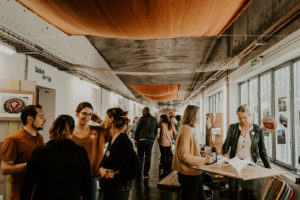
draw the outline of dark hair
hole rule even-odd
[[[159,117],[162,119],[162,123],[166,123],[168,126],[168,130],[171,130],[172,126],[172,125],[169,120],[167,116],[167,115],[164,114]]]
[[[107,110],[107,114],[109,117],[113,117],[114,119],[113,123],[114,125],[117,129],[121,129],[128,123],[128,119],[126,115],[127,115],[128,112],[127,111],[123,111],[121,108],[117,107],[116,108],[112,108]]]
[[[77,106],[76,111],[76,113],[79,113],[82,109],[87,108],[89,108],[93,110],[93,109],[92,105],[88,102],[82,102]]]
[[[244,112],[248,114],[251,114],[249,108],[247,104],[242,104],[244,105],[240,105],[237,110],[237,114],[239,112]]]
[[[176,115],[175,117],[177,121],[180,121],[181,119],[181,115]]]
[[[56,119],[53,123],[49,131],[50,137],[52,140],[58,142],[58,141],[62,141],[69,138],[69,137],[72,133],[74,129],[75,124],[74,120],[71,116],[67,115],[60,115],[60,116],[56,118]]]
[[[41,109],[42,107],[42,106],[38,104],[36,105],[29,105],[24,108],[21,113],[21,118],[23,125],[26,125],[27,123],[27,118],[28,116],[32,116],[35,120],[37,113],[36,109],[38,108]]]
[[[144,116],[145,115],[149,113],[150,113],[150,111],[149,107],[144,107],[143,112]]]

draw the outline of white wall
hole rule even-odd
[[[8,55],[0,52],[0,78],[9,79],[24,80],[25,76],[25,55],[20,54]]]

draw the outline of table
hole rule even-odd
[[[244,181],[249,180],[269,177],[279,175],[286,173],[286,172],[280,170],[272,169],[265,168],[258,165],[248,165],[244,168],[242,170],[239,174],[237,172],[231,165],[225,162],[226,163],[216,163],[211,165],[199,166],[192,166],[192,168],[200,169],[208,173],[216,174],[225,176],[231,178],[242,180]],[[235,197],[237,200],[238,194],[238,182],[236,182],[235,191]]]

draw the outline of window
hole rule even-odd
[[[271,78],[271,73],[269,72],[260,76],[260,119],[266,118],[267,117],[272,116],[272,97]],[[269,156],[272,157],[272,138],[273,134],[268,132],[264,131],[264,135],[266,148]],[[261,126],[261,121],[259,123]]]
[[[289,66],[286,66],[275,71],[274,76],[274,80],[275,93],[274,97],[275,107],[274,106],[275,114],[275,119],[277,122],[277,129],[275,133],[276,149],[276,160],[280,161],[289,165],[291,165],[291,147],[290,143],[291,139],[291,133],[290,110],[290,92],[289,88],[290,80],[290,73]]]
[[[254,123],[259,124],[258,111],[258,78],[255,78],[249,81],[249,105],[250,111],[252,115],[253,121]]]
[[[248,104],[248,95],[249,97],[248,92],[248,82],[246,82],[240,85],[240,95],[241,95],[240,102],[241,106],[243,104]]]
[[[209,96],[209,113],[222,113],[223,111],[223,92],[219,92],[213,95]]]
[[[299,61],[294,64],[294,119],[295,123],[294,124],[295,142],[295,155],[296,167],[300,172],[300,163],[299,165],[300,159],[300,146],[299,148],[300,140],[300,61]]]
[[[267,71],[244,82],[239,85],[240,95],[239,99],[241,104],[248,104],[251,112],[253,115],[253,119],[254,123],[261,125],[261,119],[271,116],[277,121],[277,130],[273,133],[264,132],[264,137],[268,155],[272,160],[278,164],[291,169],[294,171],[300,171],[300,110],[300,59],[296,61],[292,61]]]

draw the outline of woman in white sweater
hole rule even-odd
[[[188,105],[184,112],[183,121],[177,137],[174,155],[173,158],[172,168],[178,172],[178,179],[181,186],[181,200],[194,200],[205,199],[205,196],[202,183],[202,171],[198,169],[191,168],[191,166],[201,166],[207,163],[213,163],[214,159],[207,157],[201,157],[200,152],[197,145],[193,131],[194,125],[200,122],[200,111],[199,107],[192,105]]]

